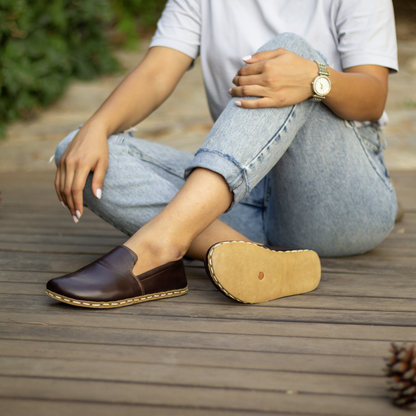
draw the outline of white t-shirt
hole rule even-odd
[[[397,48],[392,0],[169,0],[158,24],[158,28],[150,46],[165,46],[179,51],[195,59],[200,55],[204,80],[209,106],[213,119],[217,119],[229,101],[228,89],[234,86],[231,81],[239,68],[244,65],[242,57],[253,54],[259,48],[276,35],[287,32],[296,33],[305,39],[326,58],[328,65],[339,71],[352,66],[371,64],[387,67],[393,72],[398,71]]]

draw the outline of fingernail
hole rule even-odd
[[[81,218],[81,214],[79,210],[76,210],[76,216],[78,220]]]
[[[75,224],[77,224],[79,221],[79,219],[75,216],[72,217]]]
[[[96,193],[96,197],[97,199],[101,199],[102,194],[102,190],[101,189],[97,189]]]
[[[248,55],[250,56],[246,56],[241,59],[244,61],[246,61],[251,59],[252,57],[252,55]]]
[[[239,107],[241,107],[242,103],[241,105],[241,101],[235,101],[235,105]]]
[[[228,91],[229,94],[231,95],[232,88],[231,87]]]
[[[60,201],[61,203],[64,208],[66,208],[66,207],[65,203],[61,200]]]

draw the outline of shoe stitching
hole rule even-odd
[[[227,291],[221,284],[216,276],[213,268],[212,259],[214,249],[219,246],[224,244],[235,243],[242,243],[246,244],[255,245],[259,247],[273,252],[280,253],[285,253],[306,252],[311,250],[302,250],[280,251],[272,250],[265,246],[261,246],[253,243],[242,241],[232,240],[234,241],[229,241],[221,242],[211,247],[211,248],[208,254],[208,267],[212,278],[219,289],[229,297],[237,301],[242,303],[249,304],[249,302],[246,302],[234,296]]]
[[[45,291],[46,295],[52,298],[62,302],[79,306],[80,305],[97,308],[107,306],[120,306],[129,304],[134,303],[139,303],[162,297],[172,297],[182,295],[188,293],[188,287],[180,290],[168,292],[158,293],[152,295],[112,302],[91,302],[77,301],[72,299],[64,298],[51,292],[48,290]]]

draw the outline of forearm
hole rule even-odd
[[[381,116],[384,110],[387,94],[387,88],[388,68],[371,65],[349,68],[345,72],[341,72],[328,68],[329,73],[332,86],[331,90],[323,102],[326,105],[339,117],[347,120],[368,121],[376,122]]]
[[[89,120],[85,124],[92,125],[104,132],[108,136],[114,133],[122,131],[137,124],[144,119],[162,104],[171,94],[182,76],[192,61],[190,57],[171,49],[157,47],[150,50],[141,64],[131,73],[127,76]]]

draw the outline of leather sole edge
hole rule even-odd
[[[104,309],[123,307],[144,302],[168,298],[185,295],[188,291],[188,287],[182,289],[174,290],[130,298],[125,299],[117,301],[105,302],[99,302],[75,299],[58,294],[47,289],[45,290],[45,294],[55,300],[74,306],[89,308]]]

